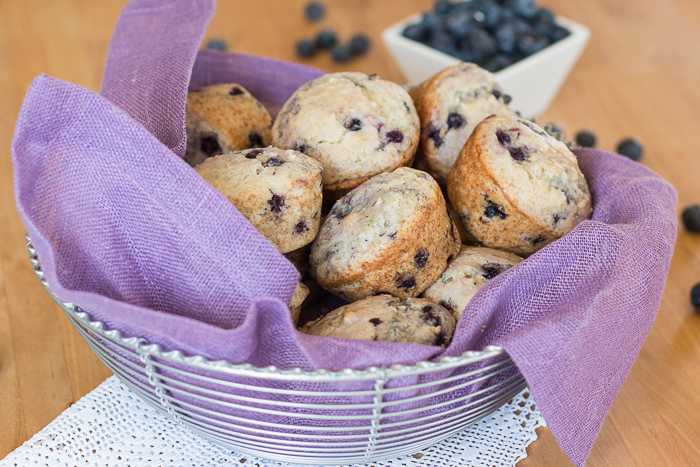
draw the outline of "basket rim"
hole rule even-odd
[[[127,337],[119,329],[110,329],[104,322],[92,319],[90,314],[75,304],[61,300],[51,289],[47,282],[35,249],[28,234],[25,234],[26,246],[33,269],[39,280],[48,293],[67,315],[75,326],[80,325],[90,332],[119,345],[135,351],[143,357],[155,358],[180,365],[218,373],[223,373],[277,380],[300,380],[318,382],[372,380],[418,375],[457,368],[495,357],[505,357],[503,364],[511,359],[502,347],[490,344],[480,351],[472,350],[466,351],[458,356],[443,356],[437,362],[422,361],[412,365],[397,364],[390,366],[373,366],[360,370],[350,368],[337,371],[323,369],[307,371],[298,367],[285,370],[272,365],[265,367],[257,367],[249,363],[235,364],[225,360],[214,360],[198,355],[187,355],[180,350],[165,350],[161,345],[149,343],[144,337]]]

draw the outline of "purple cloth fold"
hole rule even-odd
[[[237,82],[248,88],[274,114],[297,87],[323,73],[313,68],[257,57],[205,51],[194,56],[214,9],[211,1],[140,0],[128,4],[119,20],[109,52],[101,95],[44,75],[34,79],[19,114],[12,147],[16,200],[19,212],[36,247],[47,281],[56,295],[81,307],[111,327],[185,353],[261,366],[339,369],[411,363],[480,348],[493,343],[504,346],[522,372],[557,440],[575,464],[582,467],[605,417],[653,323],[668,272],[676,233],[675,190],[647,168],[620,156],[596,150],[577,150],[578,161],[590,185],[594,202],[593,218],[484,286],[465,309],[449,349],[405,343],[356,341],[309,336],[295,331],[286,306],[298,279],[297,271],[229,203],[180,158],[185,148],[184,106],[187,89],[222,82]]]

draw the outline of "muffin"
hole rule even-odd
[[[429,300],[417,298],[409,298],[404,301],[389,295],[380,295],[367,298],[339,308],[316,321],[308,323],[300,329],[302,332],[313,335],[339,338],[384,341],[409,342],[446,347],[451,339],[455,326],[454,319],[449,311]]]
[[[419,138],[419,121],[411,98],[403,88],[395,83],[379,79],[376,75],[368,76],[362,73],[334,73],[324,75],[306,84],[294,93],[281,110],[274,123],[272,130],[273,146],[294,149],[304,153],[318,160],[324,168],[324,197],[335,200],[376,174],[387,172],[412,163]]]
[[[451,169],[458,155],[477,124],[490,115],[510,115],[514,113],[507,105],[511,98],[504,94],[493,74],[472,63],[461,63],[442,71],[413,88],[409,92],[415,104],[421,123],[421,136],[416,158],[415,167],[429,173],[444,187]]]
[[[302,305],[309,293],[309,289],[304,283],[300,281],[298,283],[288,305],[292,319],[293,324],[296,326],[298,323]]]
[[[317,161],[299,152],[268,147],[264,149],[252,149],[225,154],[207,159],[195,169],[208,183],[225,196],[258,231],[282,253],[286,253],[304,246],[315,238],[320,225],[322,198],[322,167]]]
[[[488,248],[462,246],[459,253],[439,278],[423,293],[422,297],[436,302],[452,313],[457,322],[463,311],[478,289],[502,272],[521,262],[522,258],[510,253]]]
[[[195,166],[201,163],[207,158],[217,155],[250,148],[267,147],[271,141],[270,129],[272,121],[268,111],[244,87],[230,83],[204,87],[188,93],[186,101],[186,122],[187,144],[185,159],[190,165]]]
[[[565,144],[555,139],[534,123],[514,116],[488,117],[478,125],[462,150],[448,178],[448,197],[467,228],[477,240],[485,246],[523,255],[533,253],[572,230],[578,223],[590,217],[592,210],[589,188],[574,155]]]
[[[446,267],[449,260],[458,253],[460,242],[459,235],[447,211],[446,204],[439,186],[428,174],[409,168],[400,168],[392,172],[377,175],[353,190],[334,205],[311,247],[309,271],[321,286],[348,301],[355,301],[375,294],[390,294],[403,299],[417,296],[433,283]]]

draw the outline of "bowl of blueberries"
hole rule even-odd
[[[539,7],[534,0],[438,0],[431,11],[416,14],[397,23],[383,31],[382,38],[410,83],[419,83],[443,69],[461,62],[472,62],[494,73],[505,92],[512,97],[513,107],[527,117],[537,116],[549,106],[589,39],[590,31],[585,26],[554,14],[550,9]]]

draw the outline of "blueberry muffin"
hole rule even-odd
[[[298,323],[302,305],[309,293],[309,289],[304,283],[300,281],[297,286],[291,298],[288,306],[291,314],[293,324],[296,326]]]
[[[565,144],[555,139],[534,123],[514,116],[488,117],[478,125],[461,152],[448,178],[448,196],[469,231],[485,246],[523,255],[533,253],[572,230],[578,223],[590,217],[592,210],[589,188],[574,155]]]
[[[186,122],[187,144],[185,159],[192,166],[198,165],[209,157],[249,148],[267,147],[271,141],[270,131],[272,120],[267,110],[242,86],[235,84],[220,84],[205,87],[189,92],[186,101]]]
[[[336,309],[320,319],[306,324],[300,330],[305,333],[313,335],[339,338],[383,341],[408,342],[446,347],[451,339],[455,326],[455,320],[448,310],[426,299],[412,298],[403,301],[390,295],[379,295],[364,299]]]
[[[460,317],[463,311],[478,289],[502,272],[521,262],[522,258],[510,253],[488,248],[463,246],[457,256],[434,284],[429,287],[421,296],[438,303],[452,313],[456,322]]]
[[[310,274],[326,289],[351,302],[376,294],[390,294],[403,299],[417,296],[435,281],[447,266],[448,261],[458,252],[460,243],[459,235],[447,211],[446,204],[439,186],[428,174],[409,168],[399,168],[393,172],[376,175],[346,195],[334,205],[311,247]]]
[[[268,147],[264,149],[252,149],[224,154],[207,159],[194,168],[205,180],[226,197],[251,223],[254,227],[283,254],[299,248],[309,243],[315,238],[319,228],[322,202],[322,167],[317,161],[299,152]]]
[[[445,186],[450,171],[458,155],[477,124],[490,115],[509,115],[514,113],[509,108],[510,97],[504,94],[493,74],[472,63],[461,63],[440,72],[409,91],[414,102],[421,122],[421,134],[415,167],[431,174],[441,186]]]
[[[277,147],[295,149],[317,159],[324,167],[324,197],[335,200],[374,175],[412,164],[419,138],[419,121],[411,98],[403,88],[395,83],[379,79],[376,75],[368,76],[362,73],[334,73],[322,76],[304,85],[286,102],[275,121],[272,130],[273,145]]]

